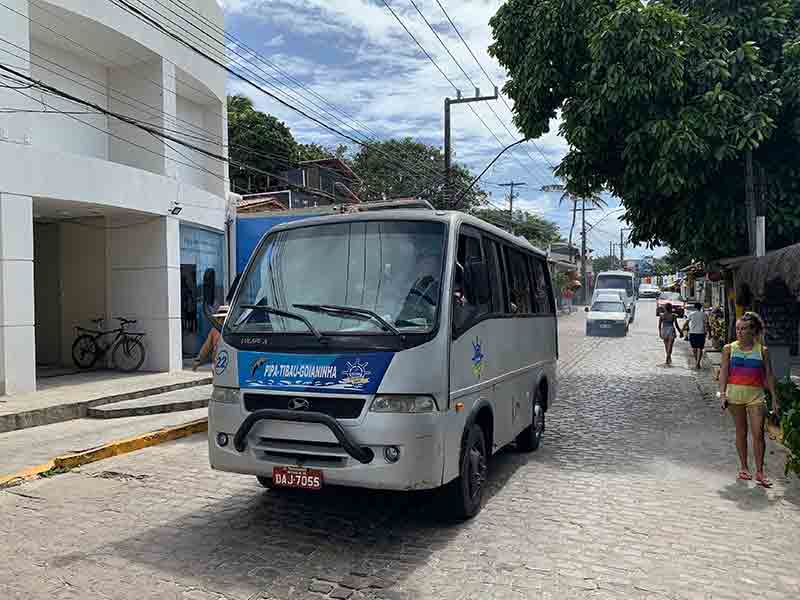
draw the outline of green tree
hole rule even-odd
[[[616,270],[620,268],[619,258],[614,256],[600,256],[592,259],[593,272],[596,274],[605,271],[609,271]]]
[[[360,148],[351,161],[354,172],[364,181],[360,196],[365,201],[375,201],[403,197],[416,197],[427,200],[437,208],[445,209],[454,208],[465,210],[482,202],[486,194],[477,186],[465,195],[457,206],[452,206],[448,199],[443,181],[444,165],[444,155],[439,148],[416,141],[411,138],[383,140]],[[454,198],[471,183],[473,176],[469,170],[459,164],[453,164],[451,179]]]
[[[476,208],[471,211],[472,214],[501,228],[511,231],[510,222],[513,222],[513,232],[517,235],[524,237],[533,245],[542,248],[547,248],[550,244],[561,240],[561,238],[557,224],[533,213],[521,210],[514,211],[513,220],[509,215],[508,211],[488,208]]]
[[[515,124],[530,138],[548,132],[549,122],[561,112],[561,130],[571,149],[556,171],[577,196],[605,189],[623,200],[633,243],[670,245],[702,260],[747,252],[745,193],[745,157],[751,150],[756,170],[764,168],[767,182],[767,246],[776,248],[800,240],[800,95],[800,0],[536,0],[508,0],[491,20],[495,42],[489,50],[510,73],[504,90],[515,102]]]
[[[256,110],[251,99],[240,94],[227,97],[228,121],[229,155],[232,162],[230,173],[232,189],[238,193],[260,192],[267,189],[267,175],[257,171],[279,175],[287,170],[298,158],[298,145],[288,126],[273,116]],[[235,165],[247,165],[255,168],[249,169]],[[272,183],[279,183],[276,178]]]

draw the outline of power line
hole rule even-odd
[[[182,37],[168,30],[149,15],[134,7],[126,0],[109,0],[114,4],[154,27],[166,35],[188,47],[230,74],[260,90],[283,105],[308,118],[330,131],[363,147],[369,147],[369,143],[356,138],[333,127],[321,119],[309,114],[309,112],[317,112],[305,105],[302,100],[294,100],[301,104],[303,108],[301,109],[280,98],[224,64],[188,42]],[[197,36],[192,34],[186,29],[151,7],[146,8],[156,14],[217,54],[223,53],[214,49],[208,42],[204,42]],[[236,65],[274,89],[278,89],[275,85],[271,84],[247,65],[234,60]],[[396,161],[398,165],[408,170],[410,167],[378,148],[374,149],[390,160]],[[344,122],[345,126],[354,131],[359,135],[365,135],[350,125]],[[243,60],[247,60],[243,56],[234,50],[235,54]],[[408,171],[413,174],[420,176],[419,172]],[[185,21],[190,22],[184,17],[180,17]],[[278,81],[272,76],[268,76],[273,80]],[[325,111],[329,116],[331,112]],[[223,56],[223,61],[228,58]],[[437,173],[435,177],[441,177]],[[176,12],[170,11],[178,16]]]
[[[422,51],[458,93],[459,89],[455,84],[444,72],[439,65],[431,55],[423,46],[388,3],[387,0],[382,1],[390,11],[394,17]],[[441,37],[413,0],[409,0],[423,20],[456,65],[462,72],[473,87],[477,88],[474,82],[458,61],[444,42]],[[487,131],[491,134],[502,148],[505,144],[488,125],[472,105],[467,106]],[[489,104],[490,110],[509,134],[512,139],[516,137],[508,128]],[[526,168],[520,163],[518,163],[522,169]]]
[[[492,78],[477,57],[463,36],[453,20],[450,16],[445,8],[439,0],[435,0],[454,30],[477,64],[492,86],[497,87]],[[539,153],[551,169],[555,170],[555,166],[551,164],[546,156],[534,140],[529,140],[530,142]],[[501,93],[501,100],[509,111],[513,116],[513,111]]]

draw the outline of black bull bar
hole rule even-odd
[[[243,422],[235,434],[233,443],[236,450],[243,453],[247,444],[246,439],[253,426],[259,421],[268,420],[275,420],[279,421],[322,424],[328,427],[348,454],[355,459],[364,464],[370,463],[374,459],[374,454],[371,449],[359,446],[335,418],[319,412],[294,411],[273,409],[263,409],[252,412]]]

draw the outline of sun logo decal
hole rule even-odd
[[[368,365],[367,361],[362,363],[358,358],[355,361],[346,363],[343,373],[344,377],[340,383],[356,387],[360,387],[369,383],[371,372],[367,370]]]
[[[481,342],[479,338],[477,338],[472,342],[473,354],[471,359],[472,365],[472,370],[476,378],[480,379],[483,365],[483,360],[485,356],[482,351]]]

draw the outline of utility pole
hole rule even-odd
[[[587,236],[586,225],[586,200],[582,198],[582,236],[581,267],[581,271],[583,287],[583,299],[585,304],[587,300],[588,286],[588,281],[586,265],[586,240]]]
[[[524,182],[516,182],[512,181],[508,183],[498,184],[502,187],[510,187],[509,200],[509,230],[512,234],[514,233],[513,220],[513,202],[515,197],[514,194],[514,187],[522,187],[528,184]]]
[[[624,248],[625,244],[623,234],[632,230],[629,228],[621,228],[620,231],[620,270],[624,270]]]
[[[764,256],[766,252],[766,230],[765,225],[768,190],[766,172],[763,166],[759,166],[758,178],[759,182],[758,196],[756,206],[756,228],[755,239],[756,256]]]
[[[749,247],[749,253],[753,255],[757,255],[756,242],[756,222],[757,218],[753,171],[752,151],[748,150],[745,157],[746,185],[746,216]]]
[[[457,99],[445,98],[444,103],[444,158],[445,196],[448,207],[452,206],[451,173],[451,105],[458,104],[495,100],[499,99],[499,91],[496,85],[492,96],[480,96],[480,89],[475,87],[475,96],[471,98],[462,98],[460,90],[457,90]]]

